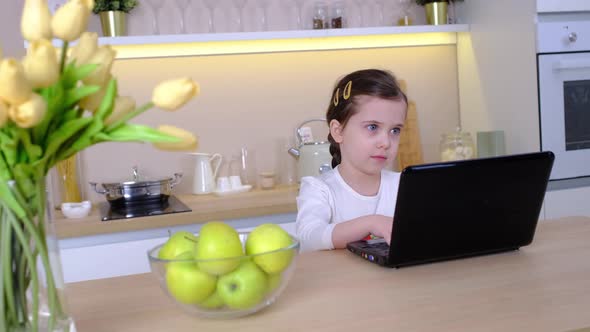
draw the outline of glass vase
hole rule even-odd
[[[20,176],[18,181],[11,180],[0,184],[0,194],[2,198],[0,208],[0,272],[0,289],[2,293],[0,300],[0,331],[47,331],[58,332],[75,331],[73,319],[68,315],[64,282],[57,238],[53,222],[46,186],[45,176],[38,180]]]

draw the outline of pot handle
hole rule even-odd
[[[317,121],[322,122],[326,122],[326,119],[324,118],[312,118],[314,119],[309,119],[303,122],[298,125],[295,131],[295,135],[297,139],[297,143],[299,147],[300,146],[303,144],[303,138],[302,138],[300,130],[303,126],[304,125],[308,123]]]
[[[105,194],[109,191],[106,190],[103,190],[97,189],[97,183],[95,182],[89,182],[91,186],[95,191],[96,192],[100,194]]]
[[[181,179],[183,175],[183,173],[174,173],[174,178],[171,183],[170,186],[172,188],[177,185],[181,182]]]

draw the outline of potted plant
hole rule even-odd
[[[100,15],[100,17],[103,35],[109,37],[126,35],[126,15],[139,4],[137,0],[95,0],[95,4],[93,10],[94,13]]]
[[[449,0],[419,0],[415,0],[418,5],[425,7],[427,23],[433,25],[437,25],[446,24],[447,20],[448,6]],[[454,0],[450,0],[452,2]]]

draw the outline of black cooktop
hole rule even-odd
[[[100,210],[101,221],[105,221],[150,216],[186,212],[191,212],[191,209],[174,196],[170,196],[167,203],[162,204],[158,203],[156,204],[136,205],[119,208],[112,208],[108,202],[103,202],[99,204],[99,212]]]

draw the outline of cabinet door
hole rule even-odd
[[[166,241],[167,237],[113,243],[91,246],[63,249],[60,251],[65,283],[106,278],[151,272],[147,255],[147,251],[156,246]],[[295,234],[295,223],[281,223],[280,226],[291,234]],[[246,232],[250,231],[255,227],[249,227],[245,228],[237,228],[237,232]]]
[[[590,205],[587,198],[590,197],[590,187],[577,188],[560,190],[548,191],[545,196],[545,219],[552,219],[570,216],[590,216]]]
[[[541,13],[548,12],[565,12],[586,11],[590,11],[590,2],[587,0],[537,0],[537,12]]]

